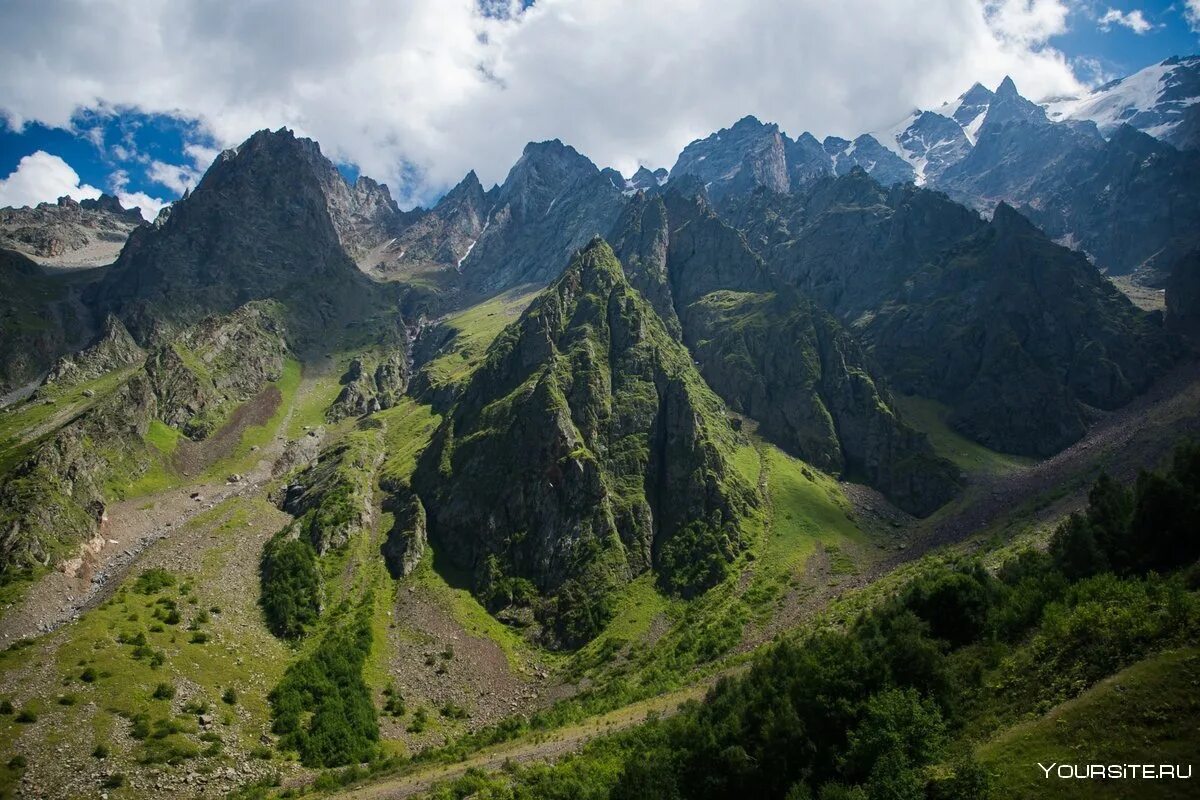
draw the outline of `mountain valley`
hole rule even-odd
[[[148,222],[113,197],[0,210],[0,738],[0,797],[605,797],[970,798],[1030,796],[1034,760],[1108,728],[1168,744],[1138,756],[1185,760],[1195,747],[1200,502],[1200,155],[1194,138],[1200,59],[1174,58],[1076,99],[1031,103],[1009,78],[875,134],[795,138],[751,116],[684,147],[670,171],[643,166],[629,178],[558,140],[529,143],[502,183],[487,189],[473,170],[428,208],[401,209],[388,187],[362,175],[348,180],[317,143],[285,129],[260,131],[218,156],[194,187]],[[1112,694],[1125,688],[1155,708],[1128,720]],[[1110,759],[1117,733],[1087,752]]]

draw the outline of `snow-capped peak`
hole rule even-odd
[[[1099,87],[1083,97],[1054,100],[1044,105],[1051,121],[1090,120],[1096,123],[1102,134],[1108,136],[1122,124],[1128,124],[1154,137],[1169,140],[1172,133],[1182,120],[1187,109],[1200,101],[1200,57],[1192,56],[1184,58],[1173,58]]]

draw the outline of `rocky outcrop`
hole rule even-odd
[[[408,385],[409,364],[404,349],[392,348],[381,354],[364,355],[352,359],[346,373],[341,378],[342,389],[325,414],[330,423],[350,417],[362,416],[393,407],[403,395]]]
[[[306,539],[320,556],[344,546],[357,534],[369,528],[374,520],[373,496],[376,472],[383,454],[377,425],[360,429],[321,451],[315,463],[305,468],[289,481],[280,505],[283,510],[297,517],[298,535]]]
[[[210,317],[151,349],[146,361],[146,370],[157,398],[160,419],[195,439],[204,438],[217,428],[231,409],[257,392],[265,385],[281,377],[287,350],[283,311],[277,304],[255,301],[228,315]]]
[[[75,354],[61,357],[50,370],[43,382],[44,385],[64,386],[95,379],[109,372],[140,364],[145,358],[145,352],[137,344],[119,319],[110,315],[105,321],[100,336],[87,347]]]
[[[139,371],[108,395],[36,445],[15,467],[5,474],[0,482],[0,570],[50,564],[76,551],[81,543],[91,540],[99,530],[108,496],[107,483],[117,468],[123,481],[132,481],[150,465],[142,439],[158,409],[151,382]]]
[[[36,207],[0,208],[0,248],[11,249],[42,262],[75,267],[99,266],[113,262],[133,230],[146,224],[138,208],[125,209],[115,197],[103,194],[99,199],[77,202],[69,197],[62,197],[55,203],[40,203]]]
[[[472,576],[474,592],[495,611],[511,604],[534,605],[548,643],[578,644],[598,632],[611,613],[609,601],[616,586],[653,568],[666,588],[688,595],[705,589],[724,574],[725,564],[741,547],[738,521],[753,491],[729,464],[734,439],[719,402],[698,376],[685,349],[669,336],[652,307],[629,285],[610,247],[598,239],[573,258],[568,268],[495,342],[423,457],[412,482],[428,512],[429,537],[440,553]]]
[[[394,513],[394,522],[380,550],[391,574],[395,579],[411,574],[419,564],[425,553],[427,542],[426,512],[419,498],[409,491],[403,491],[390,498],[386,507]]]

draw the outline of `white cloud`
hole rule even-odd
[[[193,188],[198,181],[201,173],[189,166],[169,164],[158,160],[152,160],[147,169],[147,178],[169,189],[177,195],[182,195],[184,191]]]
[[[1098,20],[1099,27],[1104,31],[1110,31],[1113,25],[1122,26],[1139,35],[1143,35],[1151,31],[1155,26],[1145,19],[1142,11],[1137,9],[1124,13],[1114,8],[1110,8]],[[1193,2],[1200,2],[1200,0],[1193,0]]]
[[[559,137],[599,163],[631,172],[640,163],[670,167],[682,145],[750,113],[797,133],[852,135],[890,123],[916,106],[930,107],[958,95],[976,79],[993,86],[1007,73],[1030,98],[1077,93],[1082,88],[1069,63],[1048,41],[1067,27],[1068,0],[764,0],[752,3],[705,0],[541,0],[524,12],[516,0],[488,0],[485,14],[475,0],[410,0],[400,3],[251,0],[163,3],[152,0],[46,0],[0,6],[6,46],[0,51],[0,106],[12,125],[34,120],[65,127],[78,107],[133,108],[197,119],[220,147],[234,146],[256,129],[286,125],[319,141],[326,153],[388,183],[401,204],[425,201],[475,167],[485,182],[501,181],[527,141]],[[206,167],[216,151],[188,151],[196,166]]]
[[[1070,8],[1064,0],[986,0],[985,10],[992,28],[1002,37],[1027,45],[1034,46],[1042,44],[1052,36],[1066,32]]]
[[[22,158],[13,172],[0,181],[0,207],[15,206],[34,206],[41,202],[53,202],[62,196],[69,196],[76,200],[99,198],[101,190],[80,182],[80,176],[68,163],[58,156],[40,150]]]
[[[1200,0],[1185,0],[1184,13],[1186,19],[1194,32],[1200,32]]]
[[[170,203],[160,198],[153,197],[144,192],[131,192],[127,191],[129,180],[128,172],[123,169],[119,169],[110,174],[109,182],[112,192],[118,199],[123,207],[127,209],[136,207],[140,210],[142,217],[148,221],[153,221],[161,209]]]
[[[116,195],[124,208],[138,208],[145,221],[153,222],[162,208],[169,205],[169,201],[149,195],[143,192],[133,192],[119,191]]]

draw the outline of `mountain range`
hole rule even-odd
[[[1053,475],[1066,494],[1121,457],[1088,460],[1097,435],[1171,391],[1193,370],[1200,308],[1200,156],[1195,137],[1200,58],[1174,58],[1079,97],[1032,103],[1007,77],[994,91],[976,84],[955,101],[852,139],[789,135],[750,116],[684,147],[670,170],[644,167],[628,178],[557,140],[529,143],[502,183],[486,189],[473,170],[429,208],[399,209],[387,187],[365,176],[349,182],[314,142],[284,129],[260,132],[219,155],[196,186],[149,223],[111,197],[0,211],[0,569],[16,600],[0,619],[21,635],[121,607],[120,640],[148,670],[191,594],[157,573],[211,567],[237,584],[228,601],[195,601],[191,644],[239,593],[256,595],[236,620],[272,658],[271,690],[229,717],[270,714],[257,736],[315,767],[363,761],[381,735],[375,699],[396,711],[406,690],[380,681],[362,665],[394,638],[401,610],[418,612],[430,630],[490,631],[506,664],[563,663],[581,697],[594,675],[647,681],[753,644],[725,629],[769,637],[841,578],[897,564],[913,530],[935,542],[980,535],[1005,500],[1036,505],[1041,495],[1022,484],[1004,496],[1006,470]],[[160,555],[134,585],[112,591],[145,548],[201,528],[213,542],[240,528],[254,530],[254,548],[222,562]],[[194,733],[182,727],[121,742],[145,764]],[[451,643],[412,650],[413,662],[445,677],[456,654]],[[418,689],[452,726],[465,694]],[[71,581],[78,607],[41,600],[48,580]],[[1173,406],[1161,424],[1175,434],[1195,412]],[[770,571],[790,535],[807,543]],[[1159,438],[1126,457],[1162,457]],[[632,619],[644,627],[640,646],[622,638]],[[965,577],[928,591],[957,598]],[[892,621],[926,635],[932,622]],[[856,562],[870,541],[885,552]],[[415,719],[399,736],[424,736]]]

